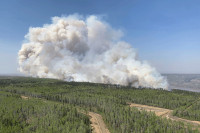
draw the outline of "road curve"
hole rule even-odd
[[[95,133],[110,133],[105,124],[103,120],[101,115],[98,114],[93,112],[89,112],[89,116],[92,117],[90,119],[92,128],[93,128]]]
[[[193,125],[198,127],[199,125],[200,127],[200,121],[194,121],[181,118],[177,117],[172,115],[173,110],[171,110],[163,108],[156,107],[152,106],[137,104],[133,103],[129,103],[130,107],[135,107],[139,109],[139,110],[143,110],[148,111],[155,112],[156,115],[162,117],[167,117],[165,118],[170,119],[176,121],[180,121],[185,123],[189,123]]]
[[[89,112],[88,114],[90,117],[91,125],[93,129],[93,132],[96,133],[110,133],[103,120],[101,115],[98,114],[93,112]],[[29,98],[31,97],[21,95],[21,98],[25,100],[31,99]],[[86,113],[79,111],[80,112],[86,115]]]

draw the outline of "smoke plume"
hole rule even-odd
[[[84,18],[77,15],[73,15],[66,17],[52,17],[52,24],[46,24],[42,27],[31,27],[28,33],[25,37],[25,42],[22,46],[18,54],[20,72],[36,77],[49,78],[55,78],[70,81],[82,81],[100,83],[106,83],[128,85],[138,87],[162,88],[167,89],[167,81],[152,67],[146,63],[142,62],[137,59],[137,54],[130,44],[120,40],[122,36],[122,31],[114,29],[96,16],[91,16]]]

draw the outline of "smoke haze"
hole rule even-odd
[[[36,77],[49,78],[55,78],[70,81],[82,81],[100,83],[106,83],[126,85],[137,87],[163,88],[166,89],[168,85],[166,80],[152,67],[146,63],[137,59],[137,53],[131,45],[121,40],[123,33],[119,30],[114,29],[95,15],[84,18],[78,15],[71,15],[66,17],[52,17],[52,24],[46,24],[42,27],[31,27],[28,34],[25,37],[25,42],[18,53],[19,67],[20,72]]]

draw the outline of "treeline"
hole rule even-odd
[[[160,107],[171,109],[176,109],[176,108],[189,105],[194,102],[200,97],[199,93],[185,91],[179,90],[174,90],[170,91],[153,89],[142,88],[138,89],[139,88],[128,87],[115,85],[99,84],[83,82],[84,83],[78,82],[65,82],[58,80],[49,79],[27,78],[22,77],[22,78],[5,79],[1,79],[0,82],[0,89],[8,91],[16,92],[21,94],[30,95],[38,97],[42,97],[51,94],[56,95],[54,94],[70,93],[84,91],[88,91],[88,95],[92,93],[98,95],[102,93],[102,95],[107,95],[120,99],[125,102],[131,102],[135,103],[148,105]]]

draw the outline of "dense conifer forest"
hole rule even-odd
[[[20,96],[19,94],[16,94],[5,92],[0,91],[0,132],[5,133],[12,133],[17,132],[15,133],[24,132],[37,132],[41,133],[48,132],[53,132],[51,133],[60,132],[58,133],[67,132],[74,133],[91,132],[89,118],[85,115],[81,113],[78,112],[76,108],[72,105],[63,105],[63,104],[39,99],[35,99],[23,100]]]
[[[191,126],[183,123],[174,121],[156,116],[153,112],[140,111],[136,108],[130,108],[127,103],[135,103],[148,105],[170,109],[174,110],[173,115],[188,119],[200,121],[200,93],[177,90],[167,91],[162,89],[158,90],[147,88],[137,88],[115,85],[80,82],[68,82],[52,79],[45,79],[22,77],[0,77],[0,132],[66,132],[72,133],[76,132],[85,133],[90,133],[92,130],[87,112],[90,111],[101,114],[110,132],[115,133],[136,133],[140,132],[151,133],[176,133],[178,132],[183,133],[198,132],[198,130]],[[30,97],[27,99],[20,98],[21,96]]]

